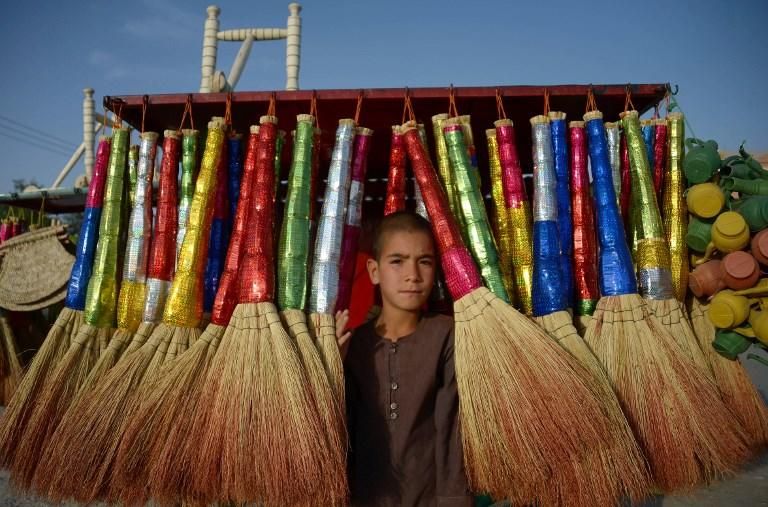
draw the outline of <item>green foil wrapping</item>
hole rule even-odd
[[[460,213],[466,226],[466,234],[470,240],[468,244],[479,267],[484,281],[489,290],[508,303],[510,301],[505,287],[497,253],[480,190],[477,186],[477,179],[471,175],[473,170],[468,155],[468,151],[464,141],[464,136],[461,128],[453,128],[457,125],[450,121],[445,123],[444,134],[460,204]]]
[[[291,309],[305,310],[307,304],[309,276],[311,222],[310,218],[312,175],[312,158],[314,138],[314,118],[310,115],[298,115],[295,133],[292,160],[289,174],[285,210],[278,243],[277,303],[280,310]]]
[[[135,203],[135,191],[137,183],[139,152],[139,145],[132,145],[129,150],[128,159],[129,187],[128,187],[130,206],[133,207]]]
[[[94,259],[93,270],[88,286],[84,316],[85,322],[99,328],[107,328],[114,327],[118,294],[118,278],[119,258],[121,251],[121,226],[123,201],[125,190],[125,178],[130,130],[126,128],[115,128],[113,132],[110,156],[104,193],[103,207],[99,231],[99,238]]]
[[[669,114],[667,121],[669,136],[667,164],[667,173],[663,180],[662,202],[663,210],[663,223],[667,241],[670,251],[672,286],[675,297],[682,302],[685,298],[688,286],[689,260],[685,238],[687,230],[687,207],[684,195],[685,187],[685,179],[682,165],[684,156],[684,116],[680,113],[674,112]]]
[[[439,114],[432,117],[433,131],[435,142],[435,147],[438,165],[439,178],[442,184],[447,197],[449,206],[453,215],[459,224],[462,234],[466,242],[468,238],[465,235],[465,229],[460,208],[458,193],[455,187],[454,177],[447,146],[443,133],[443,127],[448,118],[448,114]]]
[[[492,189],[493,215],[493,228],[498,249],[500,265],[505,287],[510,299],[514,298],[516,291],[514,278],[512,253],[513,247],[513,233],[504,197],[501,162],[499,156],[495,129],[487,129],[486,134],[489,157],[490,177]]]
[[[186,231],[186,227],[188,222],[191,204],[195,188],[195,184],[198,162],[198,145],[199,131],[191,129],[183,129],[182,134],[181,181],[180,182],[178,212],[178,221],[176,247],[176,258],[178,263],[178,258]]]

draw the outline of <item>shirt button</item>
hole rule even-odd
[[[392,420],[397,419],[398,415],[396,412],[392,412],[390,415],[390,417]]]
[[[394,383],[391,383],[391,390],[397,390],[399,386],[398,385],[396,382],[392,382]]]
[[[391,411],[392,410],[394,410],[398,408],[398,404],[394,402],[390,404]]]
[[[398,345],[395,344],[391,345],[390,350],[391,353],[396,353],[397,351],[397,346]]]

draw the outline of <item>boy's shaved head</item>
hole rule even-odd
[[[384,217],[379,223],[375,230],[372,247],[372,252],[374,259],[379,260],[383,245],[386,240],[386,236],[394,232],[419,232],[425,234],[434,242],[430,223],[424,218],[416,213],[405,211],[399,211]]]

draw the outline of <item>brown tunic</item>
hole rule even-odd
[[[374,319],[354,331],[346,360],[347,392],[351,449],[349,463],[352,506],[471,506],[473,502],[467,487],[458,428],[458,399],[454,366],[453,319],[442,315],[429,315],[422,318],[414,332],[394,342],[380,336],[375,332]]]

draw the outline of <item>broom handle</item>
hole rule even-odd
[[[373,131],[369,129],[358,127],[356,132],[348,203],[343,235],[339,270],[340,274],[337,301],[335,307],[336,311],[347,309],[350,302],[359,241],[361,231],[365,176],[367,169],[367,159]]]
[[[195,185],[195,191],[190,208],[190,216],[178,260],[177,269],[169,291],[163,315],[163,321],[166,325],[180,327],[198,327],[202,316],[202,278],[206,260],[213,209],[212,202],[215,193],[216,175],[224,141],[223,124],[219,121],[211,121],[208,125],[208,132],[200,170]]]
[[[135,204],[135,194],[138,181],[138,175],[139,153],[140,148],[139,145],[132,145],[129,147],[128,158],[129,192],[129,204],[132,208]]]
[[[203,312],[211,313],[220,280],[228,241],[229,218],[228,214],[229,208],[228,193],[229,181],[228,168],[229,164],[228,147],[229,143],[223,143],[222,152],[217,169],[213,216],[211,221],[208,254],[205,269],[203,287]]]
[[[495,294],[506,302],[509,302],[500,267],[495,243],[491,234],[487,216],[480,190],[477,184],[476,170],[472,168],[468,150],[464,142],[463,125],[453,119],[446,122],[444,128],[444,134],[449,153],[455,184],[460,206],[459,211],[462,217],[467,237],[474,238],[469,247],[478,266],[486,286]]]
[[[336,141],[334,146],[326,191],[317,231],[313,256],[313,269],[309,305],[310,313],[331,313],[335,308],[338,294],[339,264],[346,207],[349,195],[351,158],[355,128],[355,120],[341,119],[336,132]]]
[[[441,263],[449,290],[455,301],[483,285],[482,279],[469,252],[463,243],[457,222],[451,213],[447,198],[441,186],[434,168],[415,128],[408,125],[403,132],[407,153],[430,215],[433,233],[441,255]]]
[[[232,222],[236,215],[237,205],[239,199],[243,165],[242,155],[242,136],[239,134],[234,134],[229,137],[227,142],[228,162],[228,186],[229,218]]]
[[[414,189],[413,193],[414,199],[414,212],[429,221],[428,213],[418,184],[414,178]],[[417,128],[420,139],[427,153],[429,152],[425,126],[421,123],[417,123]],[[439,276],[437,279],[438,290],[443,290]]]
[[[176,230],[175,248],[176,254],[174,263],[178,263],[178,259],[186,232],[187,224],[189,220],[190,208],[195,189],[195,183],[198,167],[198,147],[199,131],[192,129],[183,129],[182,134],[181,176],[180,193],[178,204],[178,213],[177,218],[178,222]],[[176,176],[174,168],[174,179]]]
[[[175,266],[178,219],[177,211],[177,181],[180,141],[177,133],[173,131],[165,131],[163,143],[163,154],[161,163],[157,201],[157,208],[150,249],[143,316],[143,322],[160,322],[162,315]]]
[[[561,112],[550,112],[549,114],[556,181],[557,203],[557,222],[560,241],[560,263],[566,308],[572,308],[574,300],[574,286],[572,261],[573,257],[573,227],[571,207],[569,155],[567,137],[566,113]]]
[[[560,250],[558,226],[558,218],[557,185],[553,157],[550,120],[547,116],[540,115],[531,118],[533,147],[532,148],[534,186],[533,205],[533,242],[534,258],[533,297],[533,315],[539,317],[566,309],[566,298],[564,292],[563,275],[560,263]]]
[[[660,199],[663,186],[665,169],[668,163],[667,159],[668,141],[667,137],[668,129],[666,120],[657,120],[655,127],[654,138],[654,188],[658,198]],[[684,150],[679,152],[684,155]]]
[[[648,163],[649,174],[651,177],[651,181],[653,181],[654,172],[653,172],[655,161],[654,157],[655,153],[654,147],[655,135],[655,127],[654,120],[641,120],[641,129],[644,145],[645,145]]]
[[[103,136],[99,139],[93,175],[89,185],[84,214],[77,243],[75,260],[71,270],[70,278],[67,287],[65,306],[75,310],[84,311],[87,288],[91,275],[95,251],[98,240],[99,226],[103,202],[103,196],[111,144],[111,138]]]
[[[513,233],[511,229],[513,225],[510,219],[504,199],[501,162],[499,156],[496,129],[487,129],[486,134],[492,190],[493,212],[493,218],[495,237],[498,248],[499,260],[506,289],[511,301],[516,298],[516,290],[513,268],[512,249]]]
[[[104,204],[99,226],[99,238],[94,259],[92,274],[88,284],[85,309],[85,322],[95,327],[106,328],[114,326],[117,297],[117,281],[118,259],[121,230],[121,213],[130,131],[126,128],[114,128],[104,194]]]
[[[664,182],[662,198],[663,222],[665,237],[669,246],[672,287],[675,297],[680,301],[684,300],[688,288],[689,258],[687,244],[685,240],[688,214],[687,205],[684,194],[686,185],[682,165],[684,154],[684,119],[681,113],[670,113],[668,118],[670,135],[669,151],[667,176]],[[666,129],[666,125],[658,125],[656,130]]]
[[[630,219],[629,215],[631,203],[633,197],[631,183],[631,178],[629,152],[625,129],[620,131],[620,145],[621,160],[620,158],[621,182],[620,205],[621,213],[625,223],[628,223]]]
[[[580,121],[571,121],[570,125],[571,175],[571,193],[573,224],[573,267],[576,297],[574,308],[576,315],[593,315],[600,294],[598,286],[597,267],[597,250],[595,230],[594,215],[590,193],[590,185],[587,165],[588,161],[584,122]]]
[[[286,132],[282,130],[278,130],[275,147],[274,166],[275,175],[274,178],[274,194],[276,200],[281,180],[282,164],[282,152],[285,142]]]
[[[463,227],[463,219],[460,210],[459,198],[455,186],[455,180],[450,162],[446,141],[443,132],[444,123],[448,120],[448,114],[439,114],[432,117],[433,135],[435,142],[435,149],[437,158],[439,177],[443,189],[446,194],[448,203],[452,214],[456,221]],[[459,232],[463,235],[463,230]]]
[[[274,166],[277,132],[277,118],[273,116],[262,116],[260,121],[253,194],[251,200],[251,210],[249,216],[249,234],[245,239],[239,288],[238,303],[259,303],[273,300],[275,280],[272,260],[273,254],[274,181],[275,175]]]
[[[627,244],[621,217],[618,209],[607,147],[605,130],[603,125],[602,114],[598,111],[593,111],[583,115],[587,126],[588,143],[593,179],[593,190],[596,213],[596,227],[599,245],[599,257],[600,291],[602,296],[611,296],[637,293],[637,287],[631,257]]]
[[[607,145],[609,154],[609,158],[611,167],[612,181],[617,199],[617,205],[619,205],[619,197],[621,196],[622,182],[622,167],[621,134],[617,123],[607,122],[604,125],[607,138]]]
[[[315,118],[311,115],[298,115],[293,148],[292,161],[289,174],[285,210],[279,238],[278,253],[277,288],[277,303],[280,310],[291,309],[304,310],[307,303],[311,225],[310,220],[312,176],[312,160]]]
[[[384,216],[400,211],[405,210],[406,180],[406,156],[403,139],[399,126],[392,126],[391,144],[389,158],[389,165],[387,183],[387,190],[384,207]]]
[[[141,322],[145,297],[148,256],[152,233],[152,184],[158,136],[156,132],[145,132],[140,135],[139,159],[136,169],[136,183],[133,193],[132,208],[128,225],[128,235],[124,258],[123,277],[118,298],[117,319],[118,328],[135,330]]]
[[[258,143],[258,135],[259,127],[253,125],[248,138],[242,177],[238,194],[238,202],[233,227],[233,232],[227,250],[224,269],[220,279],[212,310],[211,323],[225,327],[228,324],[237,302],[238,278],[239,269],[242,256],[242,244],[246,228],[249,228],[249,224]]]
[[[532,315],[533,257],[533,238],[531,208],[526,192],[521,166],[517,152],[513,122],[507,119],[502,119],[494,122],[502,171],[502,182],[504,190],[504,196],[512,232],[511,249],[511,255],[517,293],[517,299],[524,313]]]

